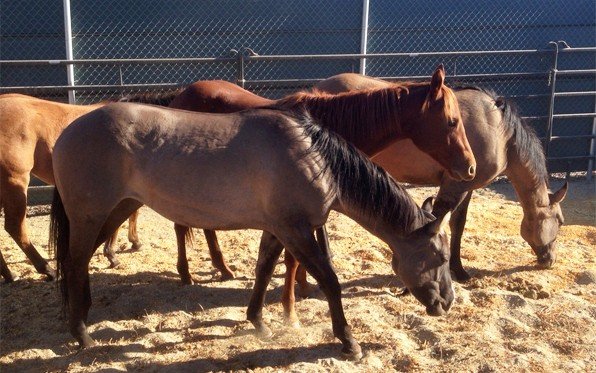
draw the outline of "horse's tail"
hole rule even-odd
[[[186,247],[189,248],[193,248],[195,239],[194,238],[194,233],[192,227],[188,227],[188,229],[186,233],[185,232],[185,237]]]
[[[69,232],[70,230],[68,217],[66,214],[62,200],[57,188],[55,188],[51,207],[50,220],[50,237],[49,246],[57,262],[57,273],[56,275],[59,280],[59,285],[63,301],[64,308],[68,301],[68,295],[65,272],[66,272],[66,262],[70,255],[69,250]]]
[[[163,106],[167,107],[186,87],[182,87],[175,90],[164,92],[149,92],[131,95],[125,96],[119,99],[118,102],[134,102],[154,105]]]

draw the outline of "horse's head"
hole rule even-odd
[[[538,265],[544,268],[549,268],[556,262],[556,248],[555,241],[560,227],[564,222],[563,214],[561,210],[560,203],[565,197],[568,187],[568,183],[566,183],[556,193],[549,193],[549,202],[547,206],[539,207],[530,212],[524,213],[520,230],[521,235],[524,239],[531,247],[537,257]]]
[[[454,293],[449,266],[449,242],[443,227],[449,220],[449,214],[441,219],[435,219],[401,239],[398,245],[393,251],[392,267],[395,272],[411,292],[426,308],[427,314],[434,316],[445,315],[450,308],[454,299]],[[433,216],[429,213],[432,203],[430,198],[423,204],[423,208],[428,214],[429,218]]]
[[[417,147],[428,154],[444,167],[452,178],[456,180],[472,180],[476,173],[476,162],[466,136],[457,99],[453,91],[444,84],[445,71],[441,63],[434,73],[429,84],[424,85],[420,87],[422,104],[419,111],[411,116],[410,137]]]

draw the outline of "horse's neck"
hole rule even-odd
[[[520,201],[520,203],[525,213],[531,213],[535,211],[537,207],[549,205],[548,187],[546,181],[536,177],[530,169],[522,160],[518,152],[513,149],[510,149],[507,156],[508,162],[505,172],[512,184]]]
[[[401,123],[401,113],[399,99],[397,91],[388,90],[384,92],[380,90],[369,94],[367,99],[364,93],[357,95],[346,95],[315,97],[306,99],[305,105],[313,117],[323,126],[333,131],[370,156],[376,153],[396,140],[405,136]]]
[[[399,240],[402,239],[407,235],[425,224],[427,220],[422,211],[414,202],[412,202],[416,209],[415,217],[409,222],[404,219],[383,219],[380,214],[365,213],[358,207],[344,201],[340,201],[333,209],[347,216],[356,222],[368,231],[386,243],[392,248],[399,247]]]

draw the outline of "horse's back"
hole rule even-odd
[[[315,85],[314,89],[333,94],[357,90],[373,88],[382,88],[391,86],[391,83],[374,78],[354,73],[343,73],[331,77],[320,82]]]
[[[207,228],[242,228],[246,221],[263,219],[263,210],[276,208],[284,200],[286,191],[294,184],[309,188],[309,175],[316,173],[303,168],[308,161],[300,160],[310,143],[295,141],[302,133],[294,119],[278,111],[258,110],[232,114],[218,114],[198,113],[127,103],[109,105],[81,117],[65,130],[56,145],[54,157],[57,184],[64,190],[66,185],[73,201],[90,190],[102,196],[104,205],[110,206],[126,198],[132,198],[149,206],[169,219],[182,224]],[[229,214],[220,211],[223,204],[234,207]]]
[[[91,107],[71,105],[54,102],[19,94],[0,95],[0,149],[2,149],[0,156],[0,163],[6,168],[10,168],[10,172],[24,174],[31,172],[48,183],[53,183],[51,153],[55,142],[62,130],[73,120],[94,108]]]
[[[214,80],[210,81],[199,81],[192,84],[188,87],[175,98],[169,107],[202,112],[221,113],[231,113],[243,110],[269,105],[272,101],[254,94],[232,83],[221,80]]]

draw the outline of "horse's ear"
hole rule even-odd
[[[443,64],[440,64],[436,69],[431,78],[430,91],[430,99],[436,100],[440,94],[442,86],[444,85],[445,77],[445,70]]]
[[[432,208],[434,200],[434,197],[430,196],[432,197],[428,197],[423,203],[421,207],[424,211],[431,213],[432,213]]]
[[[553,194],[549,193],[549,195],[550,205],[561,202],[565,197],[568,189],[568,182],[565,182],[565,183],[558,191]]]
[[[439,233],[443,230],[445,229],[449,222],[451,216],[451,212],[449,212],[441,218],[437,218],[437,219],[427,224],[425,227],[426,232],[432,235],[435,235]]]

